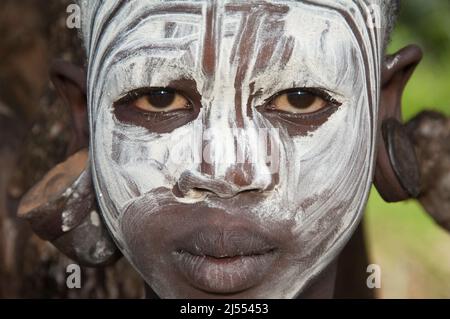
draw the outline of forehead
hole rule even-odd
[[[252,84],[259,90],[258,83],[264,83],[264,87],[287,86],[281,79],[289,79],[297,85],[325,87],[345,95],[350,94],[356,74],[363,74],[367,78],[372,77],[372,82],[367,81],[369,90],[376,86],[381,52],[379,30],[367,28],[367,14],[369,6],[379,0],[356,1],[342,0],[280,1],[138,1],[94,1],[86,3],[83,11],[85,16],[84,34],[88,51],[91,88],[102,78],[108,78],[108,85],[119,91],[110,93],[118,95],[128,90],[145,85],[163,86],[179,78],[194,78],[197,86],[204,93],[209,80],[232,85],[238,81],[247,85]]]
[[[269,67],[285,67],[290,62],[302,60],[302,69],[313,67],[310,60],[321,60],[326,64],[336,64],[335,58],[351,54],[354,47],[351,34],[345,26],[344,20],[335,12],[318,9],[309,5],[264,2],[256,6],[241,2],[223,3],[222,7],[217,5],[200,6],[201,2],[186,4],[146,5],[141,17],[124,22],[116,33],[115,37],[103,43],[112,63],[131,61],[136,64],[136,57],[153,58],[152,65],[159,65],[156,69],[160,72],[173,68],[182,73],[202,72],[204,76],[208,77],[236,66],[236,76],[245,77],[244,73],[262,71]]]
[[[274,0],[270,1],[244,1],[240,0],[234,1],[223,0],[219,1],[159,1],[155,0],[121,1],[106,1],[94,0],[90,1],[82,0],[83,22],[83,31],[87,49],[91,52],[96,46],[100,33],[110,30],[117,34],[125,29],[131,30],[149,18],[159,18],[167,23],[186,24],[194,25],[199,23],[206,22],[205,27],[218,25],[217,18],[226,15],[237,15],[252,16],[256,19],[264,20],[271,16],[282,17],[292,9],[300,7],[304,9],[309,8],[313,11],[318,11],[325,15],[327,11],[334,11],[338,13],[354,27],[363,27],[367,20],[367,13],[374,9],[381,13],[382,0],[313,0],[281,1]],[[167,25],[169,33],[173,32],[173,27]],[[154,32],[145,34],[150,37]],[[302,21],[300,16],[296,22]]]
[[[126,41],[131,45],[146,39],[184,39],[176,49],[180,51],[180,46],[186,48],[190,42],[201,36],[208,62],[213,63],[212,57],[220,44],[219,40],[223,40],[238,33],[243,43],[242,47],[248,47],[253,43],[244,41],[261,39],[272,41],[283,32],[303,37],[316,36],[318,31],[323,31],[323,27],[317,25],[324,20],[328,21],[327,31],[343,31],[329,26],[331,19],[335,25],[339,19],[347,23],[349,27],[354,32],[360,33],[357,28],[362,29],[365,22],[361,17],[363,11],[367,11],[367,6],[356,5],[356,1],[284,1],[164,1],[138,0],[140,1],[110,1],[100,4],[93,1],[86,5],[84,12],[85,16],[83,21],[88,21],[84,27],[84,31],[88,49],[92,53],[98,51],[102,41],[117,44]],[[167,43],[166,50],[170,52],[171,43]],[[160,52],[165,47],[159,46]]]

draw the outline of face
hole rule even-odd
[[[335,258],[357,225],[370,189],[373,166],[382,36],[379,29],[369,29],[366,24],[366,1],[219,1],[188,1],[166,2],[140,0],[136,1],[85,2],[85,39],[89,57],[88,98],[90,113],[91,153],[94,181],[103,216],[120,249],[159,297],[219,297],[291,298],[297,296],[316,275]]]

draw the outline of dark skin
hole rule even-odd
[[[408,199],[408,195],[395,177],[395,175],[388,158],[387,151],[381,135],[381,124],[387,119],[392,118],[402,122],[402,106],[401,101],[404,90],[414,70],[422,58],[423,54],[419,47],[413,45],[404,48],[395,54],[386,58],[382,72],[382,87],[380,99],[378,136],[379,142],[378,153],[376,162],[377,168],[374,178],[374,183],[380,193],[387,202],[395,201],[391,194],[400,199]],[[388,67],[393,59],[399,59],[392,67]]]
[[[73,128],[73,135],[68,151],[68,155],[88,145],[88,132],[86,96],[85,70],[64,62],[58,62],[53,64],[50,71],[52,80],[60,96],[70,108],[72,116]],[[387,57],[382,71],[381,96],[379,110],[379,133],[382,122],[390,117],[401,121],[401,100],[404,89],[415,68],[422,58],[422,51],[416,46],[408,46],[395,54]],[[380,132],[378,144],[377,167],[375,174],[375,184],[380,191],[388,194],[393,193],[407,197],[397,180],[388,159],[386,149]],[[336,273],[337,257],[304,291],[300,298],[333,298],[336,276],[347,276],[340,272]],[[147,292],[148,297],[156,296],[149,286]]]

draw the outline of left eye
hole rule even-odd
[[[282,111],[290,113],[298,113],[303,114],[312,113],[324,108],[329,104],[328,98],[323,97],[316,93],[303,90],[297,89],[284,92],[277,95],[269,102],[268,107],[271,111],[272,110]]]
[[[147,112],[168,112],[183,109],[187,109],[191,107],[190,102],[181,94],[173,90],[167,89],[152,89],[145,92],[137,93],[135,97],[131,99],[131,104],[140,109]]]

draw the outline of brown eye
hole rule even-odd
[[[302,114],[311,113],[315,112],[327,106],[329,101],[319,95],[315,93],[303,90],[293,90],[278,95],[270,102],[269,107],[270,109],[292,113],[298,113]]]
[[[173,90],[167,89],[152,89],[145,92],[135,93],[136,98],[131,98],[130,104],[132,104],[136,107],[144,111],[149,112],[168,112],[183,109],[189,109],[191,106],[190,102],[182,95]]]

